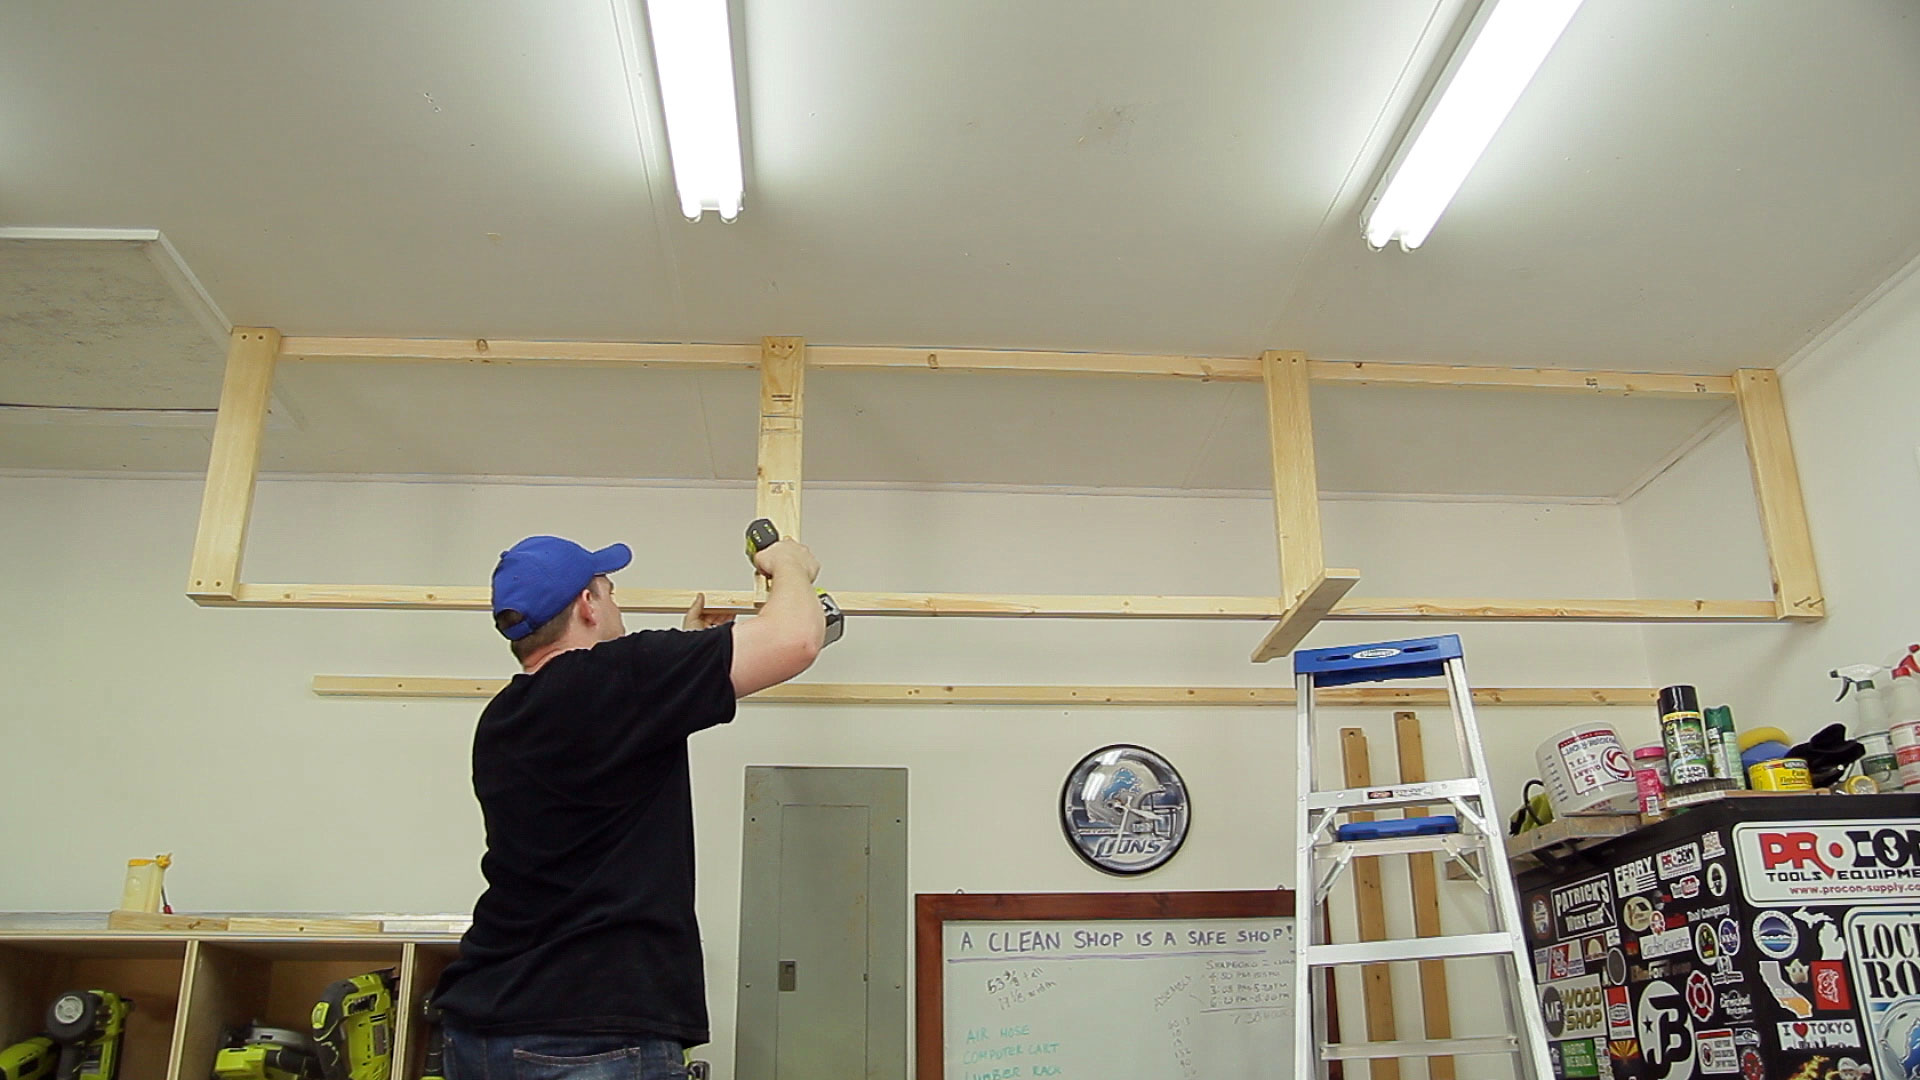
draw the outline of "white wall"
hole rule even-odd
[[[1790,626],[1657,628],[1647,632],[1651,670],[1656,682],[1695,682],[1706,700],[1729,702],[1741,726],[1774,725],[1801,737],[1834,720],[1854,726],[1854,706],[1834,703],[1837,686],[1827,672],[1848,663],[1879,663],[1896,650],[1920,639],[1920,576],[1913,571],[1920,515],[1920,273],[1897,284],[1788,370],[1782,384],[1829,616],[1822,623]],[[1643,594],[1768,596],[1767,569],[1739,430],[1722,431],[1627,503],[1624,509],[1635,576]]]
[[[102,910],[115,902],[126,857],[172,850],[169,893],[180,910],[467,911],[479,888],[480,821],[468,786],[467,751],[479,702],[316,699],[308,687],[314,674],[501,675],[513,667],[483,614],[199,609],[182,595],[200,491],[197,481],[0,478],[0,583],[16,621],[6,652],[0,730],[12,769],[0,792],[0,909]],[[910,889],[915,892],[1262,888],[1290,882],[1294,731],[1290,710],[841,708],[748,705],[734,724],[693,740],[700,891],[716,1042],[706,1053],[730,1076],[743,766],[750,764],[905,765],[910,771]],[[807,537],[824,559],[826,587],[971,591],[1261,593],[1274,590],[1273,520],[1266,500],[809,490]],[[753,511],[750,490],[267,481],[261,487],[245,577],[252,581],[484,583],[499,550],[527,532],[555,531],[594,544],[626,539],[638,555],[620,583],[739,588],[748,578],[736,536]],[[1248,664],[1260,624],[860,619],[808,677],[828,681],[1281,685],[1289,668]],[[1613,506],[1327,502],[1330,560],[1365,568],[1362,594],[1629,596],[1632,592],[1623,526]],[[1193,788],[1194,830],[1172,864],[1142,881],[1112,879],[1086,868],[1063,844],[1053,806],[1064,773],[1084,752],[1111,741],[1139,741],[1170,757]],[[1645,685],[1649,673],[1633,627],[1463,627],[1475,682],[1484,685]],[[1481,714],[1488,750],[1504,791],[1533,773],[1532,748],[1561,726],[1635,710],[1503,709]],[[1353,642],[1440,632],[1443,627],[1350,623],[1322,626],[1311,643]],[[1390,715],[1384,710],[1338,717],[1368,727],[1379,761],[1391,755]],[[1428,754],[1437,762],[1452,743],[1443,710],[1426,710]],[[1484,995],[1456,976],[1462,1031]],[[1450,910],[1477,908],[1476,893],[1449,886]],[[1387,895],[1406,895],[1393,871]]]

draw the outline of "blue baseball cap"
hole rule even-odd
[[[620,542],[594,552],[566,539],[545,535],[526,538],[503,553],[492,575],[492,608],[498,630],[509,640],[521,639],[564,611],[595,576],[614,572],[630,564],[631,550]],[[502,626],[502,612],[516,612],[521,618]]]

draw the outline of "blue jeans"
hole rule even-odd
[[[445,1027],[445,1080],[686,1080],[683,1049],[677,1041],[634,1035],[578,1034],[485,1036]]]

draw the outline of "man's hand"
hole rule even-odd
[[[817,657],[824,642],[825,614],[812,584],[821,567],[808,547],[794,540],[783,539],[754,554],[755,568],[770,579],[767,600],[755,618],[743,621],[733,632],[733,651],[730,676],[737,697],[743,697],[791,679],[807,669]]]
[[[820,571],[820,564],[808,547],[796,540],[784,538],[755,554],[753,560],[757,571],[771,579],[776,580],[789,573],[804,574],[808,583],[815,581]]]
[[[732,622],[735,617],[732,613],[708,613],[705,608],[704,593],[697,593],[693,602],[683,619],[682,629],[690,631],[700,631]]]

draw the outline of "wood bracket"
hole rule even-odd
[[[1774,370],[1742,369],[1735,375],[1735,390],[1744,429],[1755,494],[1770,564],[1778,618],[1799,621],[1819,620],[1825,616],[1824,602],[1779,380]]]
[[[188,583],[188,596],[200,604],[232,600],[237,593],[275,367],[282,338],[276,329],[237,326],[230,334],[229,349]]]

